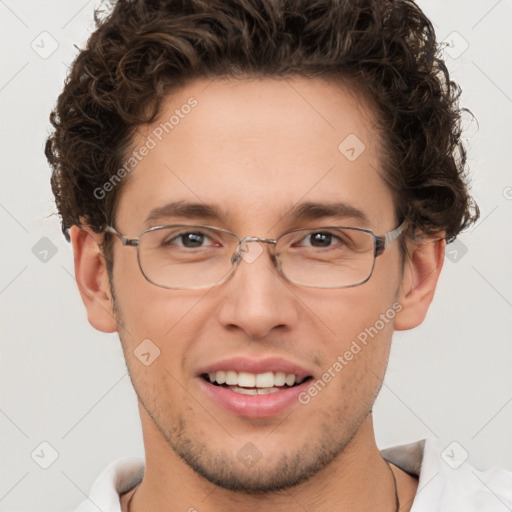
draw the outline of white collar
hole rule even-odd
[[[426,439],[412,443],[393,447],[382,450],[382,457],[407,472],[419,477],[418,489],[410,512],[510,512],[512,508],[512,472],[496,468],[486,471],[479,471],[466,461],[454,470],[442,457],[442,448],[436,439]],[[87,500],[81,503],[75,512],[90,512],[100,510],[104,512],[120,512],[120,495],[130,490],[142,480],[145,467],[144,458],[130,457],[117,460],[107,466],[94,482]],[[451,460],[452,466],[458,465]]]

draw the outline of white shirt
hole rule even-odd
[[[410,512],[510,512],[512,508],[512,472],[496,468],[485,471],[478,471],[463,458],[467,455],[458,444],[443,451],[435,439],[426,439],[413,443],[384,449],[381,453],[385,459],[407,472],[419,477],[418,489]],[[106,467],[93,484],[88,499],[82,502],[75,512],[117,512],[121,512],[120,495],[130,490],[141,481],[144,473],[144,459],[131,457],[117,460]]]

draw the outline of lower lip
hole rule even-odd
[[[238,416],[253,418],[260,418],[276,416],[284,412],[294,404],[298,402],[298,396],[301,392],[306,390],[310,383],[310,379],[305,380],[304,382],[294,387],[286,388],[276,392],[263,395],[245,395],[232,391],[228,388],[214,385],[199,377],[200,385],[203,390],[219,405],[230,412]]]

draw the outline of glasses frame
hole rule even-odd
[[[129,238],[110,225],[105,228],[103,232],[112,234],[119,238],[123,247],[137,247],[137,259],[140,271],[147,281],[156,286],[167,289],[192,290],[213,288],[227,282],[234,274],[242,259],[242,252],[246,252],[245,245],[250,242],[260,242],[275,245],[281,238],[289,234],[302,230],[313,231],[325,229],[346,229],[368,233],[373,239],[374,244],[373,263],[369,275],[363,280],[354,284],[328,287],[324,286],[306,285],[294,281],[284,274],[275,253],[271,250],[271,257],[275,267],[281,277],[290,282],[299,286],[327,289],[339,289],[359,286],[367,282],[373,274],[376,259],[395,241],[402,235],[408,226],[408,221],[404,220],[399,226],[381,235],[376,235],[371,229],[347,226],[324,226],[309,228],[299,228],[287,231],[275,239],[248,236],[243,238],[228,230],[214,226],[202,225],[178,224],[155,226],[144,231],[135,238]],[[232,269],[219,281],[212,285],[188,288],[163,285],[152,280],[145,272],[141,263],[140,254],[140,239],[147,233],[172,227],[205,228],[223,232],[233,236],[238,240],[238,245],[231,259]]]

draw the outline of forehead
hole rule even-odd
[[[248,223],[255,229],[266,230],[293,221],[290,211],[298,212],[302,203],[341,203],[361,212],[372,228],[377,226],[377,221],[394,217],[392,195],[383,179],[380,158],[380,139],[375,129],[374,113],[344,86],[317,79],[294,78],[285,80],[269,79],[195,81],[169,96],[163,104],[159,118],[150,125],[139,128],[133,140],[132,151],[127,157],[137,161],[125,179],[118,204],[117,221],[134,232],[158,223],[154,212],[163,211],[168,203],[180,202],[210,205],[220,213],[221,221],[233,229]]]

